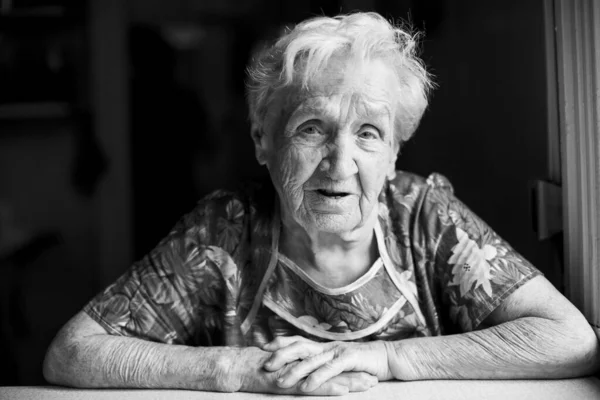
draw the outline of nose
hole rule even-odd
[[[354,175],[359,171],[356,163],[354,151],[355,144],[350,135],[338,135],[334,141],[327,146],[327,153],[321,162],[321,170],[326,173],[330,179],[337,180],[344,180]]]

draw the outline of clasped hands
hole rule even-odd
[[[248,377],[241,390],[294,394],[317,395],[341,395],[351,392],[365,391],[382,381],[393,379],[389,366],[388,352],[392,351],[389,343],[380,341],[368,342],[335,342],[321,343],[299,336],[291,337],[279,337],[262,347],[262,351],[254,347],[255,356],[258,356],[257,376]]]

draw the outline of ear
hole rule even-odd
[[[262,128],[258,127],[256,124],[252,124],[251,132],[251,136],[255,146],[255,156],[259,164],[263,166],[267,164],[268,144],[266,135]]]
[[[388,180],[393,180],[396,176],[396,166],[395,166],[400,146],[400,144],[395,138],[394,140],[393,149],[393,153],[388,166],[387,177]]]

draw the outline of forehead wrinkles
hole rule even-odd
[[[371,119],[379,118],[385,115],[391,116],[393,111],[390,101],[386,98],[382,98],[378,96],[372,96],[367,93],[358,93],[354,92],[351,97],[351,102],[350,106],[354,109],[356,116],[360,118]]]
[[[341,94],[326,96],[317,96],[305,97],[303,101],[296,107],[293,113],[323,115],[344,121],[351,117],[370,120],[379,119],[384,116],[392,116],[391,104],[386,100],[379,99],[356,91],[352,91]]]
[[[353,92],[342,95],[340,101],[340,105],[339,116],[342,121],[346,121],[350,118],[365,119],[371,119],[381,117],[382,113],[381,107],[377,107],[365,96],[354,91]]]

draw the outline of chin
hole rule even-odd
[[[360,221],[361,220],[348,215],[332,214],[314,214],[311,223],[314,229],[320,232],[340,234],[349,233],[357,227]]]

